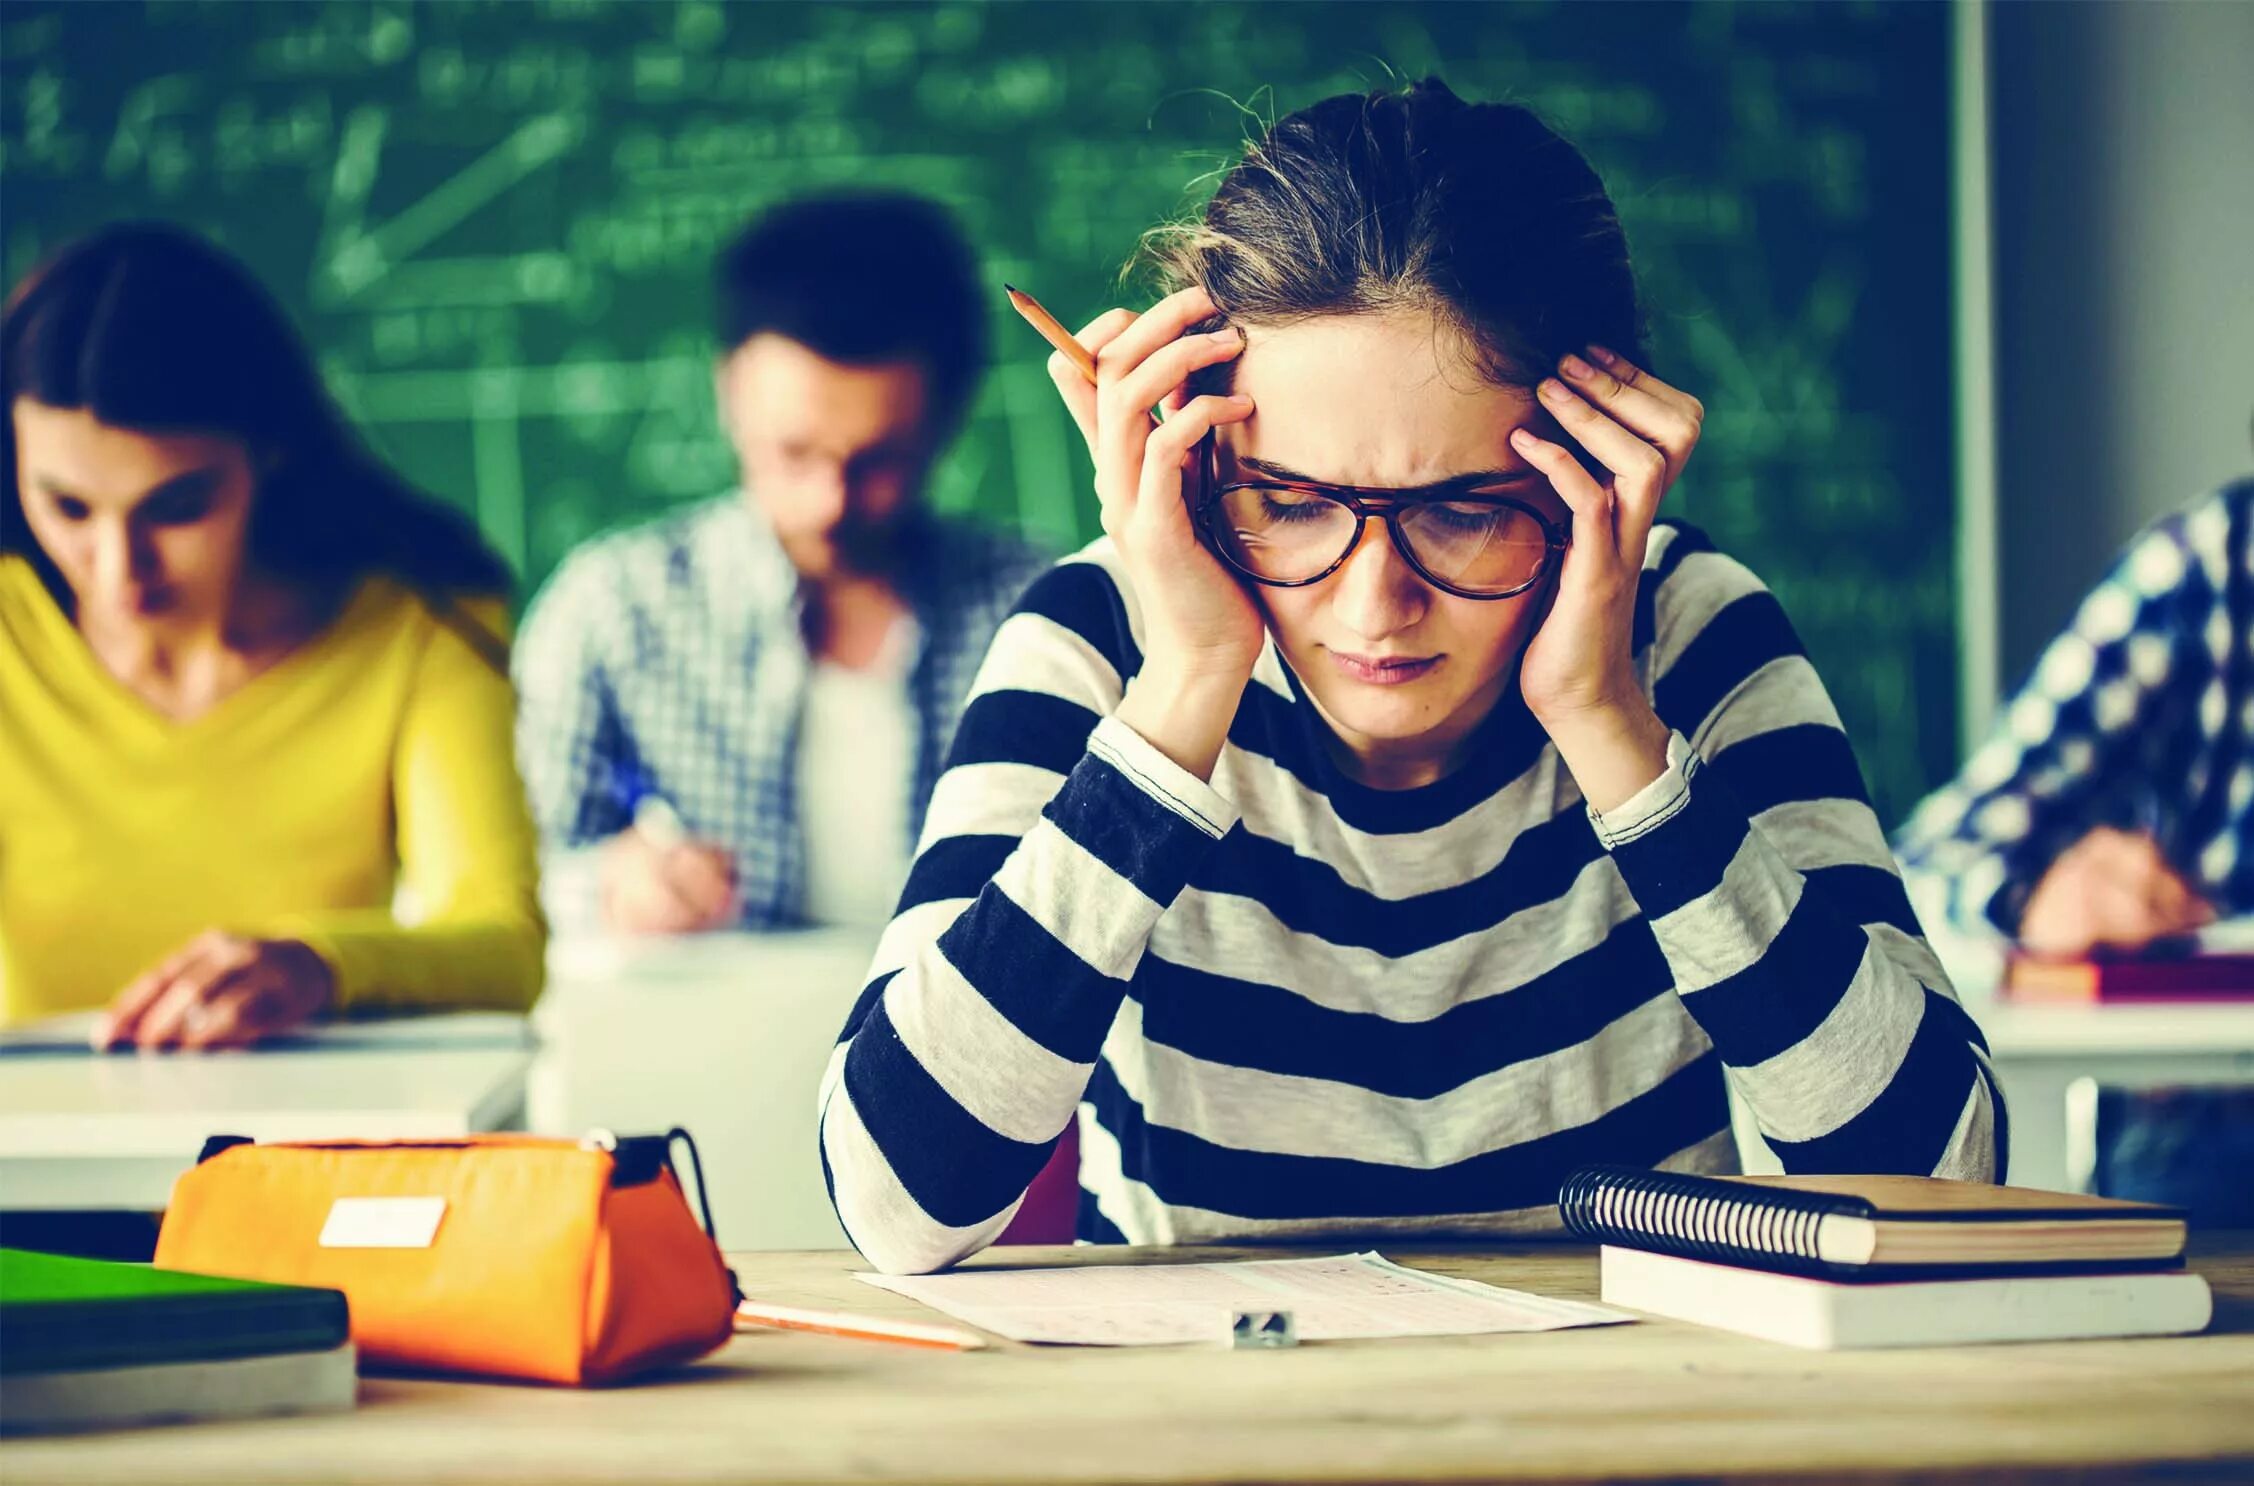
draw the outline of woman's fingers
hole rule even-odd
[[[1207,395],[1192,398],[1147,437],[1134,507],[1111,534],[1118,540],[1127,532],[1126,541],[1140,551],[1164,561],[1192,555],[1197,545],[1196,525],[1185,485],[1185,472],[1192,463],[1199,445],[1217,425],[1240,422],[1251,415],[1254,406],[1248,395]]]
[[[1181,389],[1193,373],[1239,355],[1246,345],[1242,333],[1232,325],[1207,334],[1183,337],[1159,349],[1109,389],[1109,402],[1099,399],[1099,417],[1114,417],[1127,424],[1143,418],[1147,410]]]
[[[251,983],[256,978],[251,978],[209,996],[199,1009],[201,1014],[184,1032],[180,1043],[186,1049],[206,1049],[248,1045],[257,1041],[272,1018],[269,1009],[280,1001],[275,987]]]
[[[208,1017],[207,1002],[236,983],[256,957],[247,946],[200,961],[178,976],[143,1021],[137,1040],[142,1047],[164,1047],[185,1041],[188,1036],[202,1031]]]
[[[203,961],[224,949],[225,937],[209,933],[199,936],[169,958],[134,981],[115,1000],[96,1030],[96,1047],[106,1049],[139,1042],[144,1025],[178,978]]]
[[[136,1038],[140,1024],[185,962],[185,957],[176,955],[132,982],[115,998],[106,1013],[97,1021],[93,1030],[93,1044],[98,1051],[131,1043]]]
[[[1128,374],[1159,349],[1182,338],[1195,324],[1215,314],[1217,309],[1202,287],[1192,286],[1165,297],[1139,315],[1133,316],[1130,324],[1102,345],[1085,342],[1096,355],[1099,385],[1105,385]]]
[[[1704,414],[1702,405],[1616,357],[1611,369],[1569,354],[1560,361],[1559,374],[1574,390],[1634,434],[1655,446],[1666,460],[1668,484],[1678,476],[1698,442]]]
[[[1199,441],[1221,424],[1241,422],[1254,411],[1251,397],[1242,394],[1222,395],[1206,394],[1191,399],[1150,434],[1146,448],[1139,497],[1172,494],[1180,507],[1181,472],[1186,468]]]
[[[1064,404],[1087,445],[1093,450],[1096,437],[1096,388],[1084,379],[1076,366],[1061,352],[1052,352],[1046,363],[1046,369]]]
[[[1544,378],[1536,390],[1543,406],[1577,442],[1613,473],[1620,500],[1618,537],[1622,554],[1640,558],[1643,543],[1667,485],[1669,466],[1661,452],[1555,378]]]
[[[1074,337],[1093,354],[1100,351],[1113,342],[1140,318],[1135,311],[1122,307],[1116,307],[1102,313],[1082,327]]]
[[[1592,344],[1587,348],[1590,358],[1625,384],[1664,403],[1670,404],[1693,423],[1702,424],[1705,410],[1699,399],[1640,368],[1616,352],[1604,346]]]
[[[1096,386],[1085,377],[1076,363],[1061,351],[1053,351],[1046,362],[1049,375],[1093,454],[1096,442]],[[1091,321],[1077,333],[1076,339],[1092,352],[1110,343],[1136,319],[1135,313],[1122,307],[1110,310]]]
[[[1163,345],[1132,368],[1113,376],[1109,370],[1098,390],[1097,411],[1098,437],[1096,446],[1099,469],[1119,472],[1111,477],[1119,489],[1105,492],[1107,498],[1132,501],[1140,482],[1133,472],[1138,468],[1152,425],[1147,412],[1199,368],[1240,354],[1244,344],[1242,336],[1232,328],[1210,334],[1183,337]]]
[[[1613,496],[1567,449],[1521,426],[1509,435],[1513,448],[1547,480],[1572,513],[1572,531],[1566,561],[1568,568],[1598,563],[1616,567],[1621,559]]]

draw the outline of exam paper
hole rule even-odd
[[[1594,1304],[1558,1300],[1410,1269],[1368,1252],[1324,1258],[1148,1265],[1096,1265],[1038,1269],[970,1270],[931,1276],[856,1275],[866,1283],[912,1298],[970,1324],[1012,1339],[1037,1343],[1124,1346],[1226,1341],[1233,1309],[1290,1310],[1302,1340],[1364,1339],[1540,1331],[1632,1321],[1630,1314]]]

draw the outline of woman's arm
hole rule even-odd
[[[1569,355],[1537,390],[1542,403],[1602,468],[1587,469],[1562,446],[1521,427],[1512,440],[1573,510],[1573,532],[1556,599],[1521,663],[1521,687],[1589,801],[1591,821],[1648,922],[1686,1007],[1706,1033],[1778,1155],[1795,1171],[1912,1172],[1991,1180],[2001,1168],[2001,1107],[1980,1035],[1922,939],[1839,720],[1779,605],[1749,572],[1681,528],[1653,528],[1657,505],[1696,447],[1705,411],[1698,401],[1606,349],[1590,347],[1595,366]]]
[[[401,877],[418,910],[418,923],[404,927],[385,909],[303,915],[268,928],[268,934],[307,942],[333,969],[339,1009],[476,1007],[529,1009],[541,988],[546,932],[539,908],[534,836],[513,754],[514,695],[508,676],[463,635],[443,623],[434,626],[406,704],[392,765]],[[483,623],[501,632],[498,605],[465,610],[453,623]]]
[[[1737,1089],[1788,1171],[1902,1172],[1996,1181],[2002,1169],[2002,1109],[1983,1040],[1921,936],[1837,713],[1776,600],[1742,567],[1685,530],[1656,532],[1647,585],[1654,593],[1655,710],[1673,731],[1664,773],[1631,800],[1591,818],[1655,934],[1685,1005],[1715,1045]]]
[[[986,1245],[1004,1228],[1076,1107],[1153,927],[1236,815],[1211,787],[1173,762],[1118,717],[1135,652],[1103,543],[1085,560],[1068,561],[1037,582],[999,633],[982,669],[933,799],[909,883],[821,1087],[821,1152],[837,1214],[856,1248],[886,1272],[924,1272],[956,1262]]]

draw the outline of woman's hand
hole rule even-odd
[[[242,1046],[295,1027],[329,1008],[335,999],[334,975],[327,963],[305,943],[289,940],[256,940],[213,929],[190,942],[183,950],[134,981],[117,997],[93,1036],[98,1050],[130,1045],[197,1049]]]
[[[1199,443],[1218,425],[1242,421],[1253,412],[1250,398],[1207,395],[1184,399],[1184,383],[1194,371],[1235,357],[1244,347],[1243,335],[1233,327],[1211,334],[1187,335],[1189,327],[1217,312],[1202,287],[1175,293],[1141,314],[1115,308],[1080,331],[1078,338],[1096,357],[1099,381],[1092,387],[1061,353],[1051,354],[1048,369],[1094,457],[1103,528],[1120,554],[1143,618],[1143,664],[1120,709],[1122,719],[1192,773],[1208,778],[1265,637],[1261,613],[1240,584],[1201,543],[1184,496],[1184,472],[1196,465]],[[1154,428],[1147,411],[1155,405],[1168,409],[1167,421]]]
[[[1602,348],[1590,347],[1590,361],[1569,355],[1560,362],[1560,378],[1545,379],[1536,390],[1542,406],[1608,473],[1595,477],[1565,448],[1521,427],[1510,436],[1514,449],[1546,477],[1573,514],[1572,534],[1552,607],[1521,660],[1521,688],[1528,706],[1558,745],[1591,805],[1601,812],[1625,802],[1664,771],[1667,731],[1644,696],[1632,663],[1633,612],[1649,532],[1659,504],[1697,445],[1705,410],[1697,400]]]

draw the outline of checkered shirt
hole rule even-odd
[[[542,841],[543,899],[557,932],[591,931],[599,925],[595,847],[631,824],[634,801],[652,790],[673,805],[694,837],[722,846],[736,861],[744,928],[786,927],[804,923],[805,844],[797,818],[796,759],[799,723],[813,665],[803,636],[800,580],[767,524],[740,494],[731,493],[597,539],[567,557],[533,603],[515,650],[519,760]],[[969,526],[935,519],[906,597],[921,635],[905,683],[919,723],[909,814],[911,850],[965,695],[997,626],[1046,561],[1026,546]]]
[[[2254,476],[2235,482],[2145,530],[2085,600],[2068,628],[2052,641],[1957,779],[1921,804],[1894,843],[1921,908],[1942,914],[1960,935],[2013,935],[2034,885],[2060,853],[2094,828],[2106,825],[2153,833],[2178,871],[2226,916],[2254,911],[2254,649],[2254,555],[2249,538]]]

